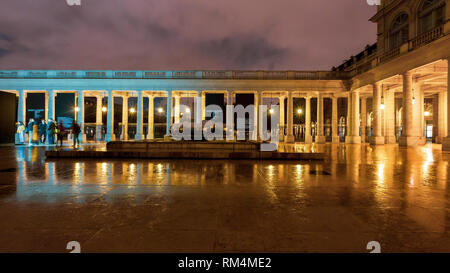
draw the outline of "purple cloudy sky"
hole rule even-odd
[[[149,70],[224,69],[329,70],[376,40],[376,25],[367,21],[375,12],[377,8],[367,5],[366,0],[82,0],[82,5],[78,7],[67,5],[65,0],[0,0],[0,69],[145,69]]]

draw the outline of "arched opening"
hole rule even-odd
[[[398,47],[404,43],[408,41],[409,37],[409,21],[408,23],[409,18],[408,14],[404,13],[398,15],[391,25],[389,33],[389,39],[390,49],[393,49]]]
[[[445,0],[424,0],[420,8],[418,14],[419,22],[418,35],[429,31],[441,25],[445,22]]]

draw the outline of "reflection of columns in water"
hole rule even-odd
[[[47,177],[49,185],[54,185],[55,183],[55,163],[53,162],[48,162],[46,163],[47,173]]]
[[[84,165],[85,163],[76,162],[75,164],[74,162],[74,168],[73,181],[78,184],[82,184],[84,180]]]
[[[142,170],[142,163],[137,163],[136,166],[136,184],[139,185],[141,184],[142,172],[141,174]]]
[[[171,177],[170,164],[168,163],[165,164],[166,170],[166,175],[167,181],[167,185],[171,185]]]
[[[108,163],[107,174],[107,184],[110,185],[112,184],[114,173],[114,168],[113,163],[109,162],[111,163]]]
[[[232,107],[227,107],[226,110],[226,120],[228,125],[229,123],[229,128],[227,128],[227,131],[234,136],[234,120],[233,111]],[[227,106],[232,106],[233,104],[233,94],[231,90],[228,90],[227,93]]]

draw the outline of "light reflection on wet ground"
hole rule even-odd
[[[53,252],[65,252],[65,244],[72,240],[80,241],[84,252],[214,252],[238,251],[249,252],[366,252],[366,243],[375,240],[380,242],[384,251],[392,252],[450,251],[449,153],[442,153],[438,144],[406,149],[391,145],[375,147],[364,145],[326,145],[316,146],[293,145],[280,148],[287,151],[315,151],[329,153],[330,159],[324,162],[189,160],[64,160],[46,161],[43,147],[0,148],[0,189],[0,251]]]

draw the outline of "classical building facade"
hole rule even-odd
[[[166,117],[166,134],[170,135],[170,126],[180,118],[180,97],[197,97],[193,111],[194,121],[199,122],[205,119],[205,95],[212,93],[224,94],[227,104],[236,104],[236,94],[246,93],[254,95],[254,105],[267,104],[263,98],[271,98],[270,104],[280,104],[280,113],[281,134],[285,142],[294,142],[300,130],[303,142],[323,143],[327,141],[353,143],[369,142],[375,145],[398,143],[402,146],[423,145],[430,135],[436,143],[443,143],[443,150],[450,150],[449,71],[450,47],[450,0],[393,0],[381,2],[377,12],[370,20],[378,25],[377,42],[330,71],[87,71],[40,71],[12,70],[0,71],[0,90],[17,93],[18,99],[18,121],[26,121],[26,95],[33,92],[46,93],[45,119],[55,118],[55,96],[60,93],[76,93],[77,119],[84,129],[84,101],[86,97],[97,97],[96,123],[98,139],[101,139],[102,111],[107,111],[106,141],[114,140],[114,97],[122,97],[125,102],[131,97],[137,97],[135,139],[154,139],[154,98],[167,97],[167,105],[164,110]],[[128,127],[128,103],[123,103],[122,136],[126,140]],[[148,98],[148,122],[144,124],[143,98]],[[293,119],[297,113],[304,113],[304,124],[296,126]],[[339,113],[338,101],[345,100],[348,106],[345,114]],[[304,98],[304,109],[294,109],[294,99]],[[254,116],[256,127],[261,121],[256,107]],[[316,122],[311,121],[311,111],[317,111]],[[331,103],[331,107],[324,107],[325,100]],[[107,105],[102,104],[103,97],[107,97]],[[313,98],[316,106],[314,110],[311,106]],[[330,120],[325,120],[324,116],[330,116]],[[144,136],[144,125],[148,130]],[[433,128],[431,135],[428,128]]]

